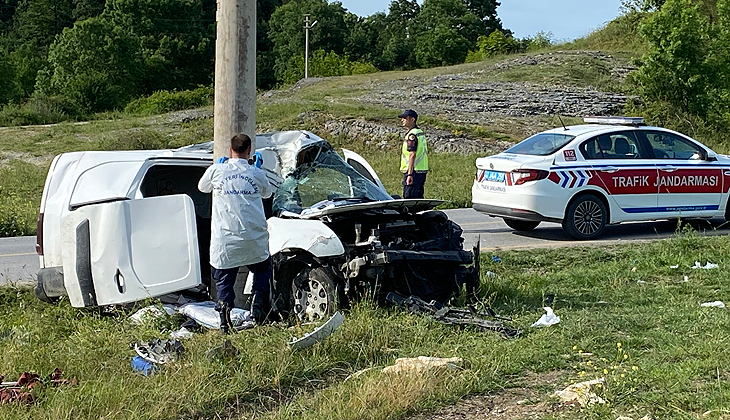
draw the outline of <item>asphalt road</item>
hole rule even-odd
[[[607,227],[602,238],[594,241],[575,241],[564,234],[560,225],[555,223],[542,223],[535,230],[528,232],[517,232],[505,225],[502,219],[490,217],[470,209],[445,210],[449,217],[462,227],[465,240],[464,247],[470,249],[480,240],[482,250],[488,252],[493,251],[538,248],[549,248],[580,245],[585,246],[608,245],[660,239],[672,236],[676,228],[676,221],[631,223]],[[0,284],[11,282],[33,282],[39,267],[39,259],[35,252],[35,237],[0,238]],[[693,227],[701,233],[709,235],[728,234],[730,231],[722,220],[693,222]]]

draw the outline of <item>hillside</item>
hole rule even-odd
[[[560,124],[557,115],[561,115],[566,124],[578,122],[580,116],[621,113],[628,96],[623,93],[626,76],[632,69],[629,54],[581,50],[569,51],[556,50],[531,54],[503,56],[475,63],[421,70],[303,80],[285,89],[267,91],[259,94],[257,115],[258,131],[305,129],[317,133],[339,147],[346,146],[364,155],[380,175],[389,191],[400,191],[400,176],[397,170],[397,155],[403,131],[397,116],[404,108],[415,108],[420,114],[419,124],[426,132],[433,158],[425,196],[447,200],[446,207],[469,207],[474,158],[500,152],[528,135]],[[55,154],[69,151],[94,150],[160,149],[212,140],[212,107],[146,117],[110,113],[112,119],[50,125],[0,128],[0,218],[0,236],[28,235],[35,232],[35,220],[47,168]]]

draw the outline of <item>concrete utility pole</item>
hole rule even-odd
[[[229,142],[232,136],[239,133],[248,134],[255,143],[256,125],[256,17],[257,2],[253,0],[218,0],[216,23],[217,27],[215,70],[214,135],[214,159],[229,155]],[[254,143],[251,149],[255,149]]]
[[[305,79],[308,78],[309,54],[309,30],[313,28],[317,24],[316,20],[310,24],[310,19],[309,14],[305,14],[305,21],[304,19],[305,25],[304,27],[305,29]]]

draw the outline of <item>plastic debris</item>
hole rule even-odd
[[[302,337],[292,339],[289,344],[292,348],[298,350],[306,348],[325,339],[338,329],[344,321],[344,317],[338,310],[328,321],[311,332],[306,334]]]
[[[647,282],[643,280],[638,280],[637,283],[640,284],[646,284]]]
[[[134,348],[139,357],[150,362],[158,364],[163,364],[176,361],[185,350],[182,344],[179,340],[175,339],[168,340],[154,339],[146,345],[142,345],[138,343],[134,343]]]
[[[679,268],[679,264],[675,265],[670,266],[671,269],[675,269]]]
[[[209,301],[203,302],[196,302],[183,305],[177,309],[178,312],[194,320],[199,324],[210,329],[220,329],[220,316],[219,312],[215,310],[215,302]],[[241,330],[255,327],[255,322],[252,317],[250,311],[234,307],[231,311],[231,320],[235,330]]]
[[[532,327],[545,327],[557,324],[560,322],[560,317],[554,314],[553,310],[549,307],[543,307],[546,313],[541,316],[536,322],[532,324]]]
[[[595,404],[603,404],[607,402],[590,390],[593,385],[605,385],[605,378],[600,378],[589,381],[587,381],[570,385],[561,391],[557,391],[554,395],[558,396],[562,402],[570,402],[574,401],[578,403],[583,407]]]
[[[131,322],[136,325],[141,325],[145,323],[153,320],[158,319],[166,315],[172,315],[176,313],[175,308],[169,305],[162,305],[162,310],[157,306],[150,306],[143,308],[139,310],[129,317]]]
[[[406,372],[417,373],[425,371],[431,371],[435,370],[450,371],[460,369],[463,359],[458,357],[448,358],[443,358],[420,356],[415,358],[398,358],[394,365],[385,367],[383,370],[384,373],[395,373],[397,374]]]
[[[145,376],[149,376],[157,372],[158,368],[156,364],[149,361],[139,356],[134,356],[131,362],[131,366],[134,371],[142,373]]]
[[[170,336],[171,339],[185,339],[193,337],[194,333],[189,330],[185,327],[181,327],[179,330],[171,332],[169,336]]]
[[[683,282],[689,282],[689,277],[685,275],[683,278]]]
[[[499,276],[495,273],[491,271],[488,271],[484,274],[488,277],[497,277]]]
[[[493,262],[497,263],[501,263],[502,261],[500,257],[493,255],[492,254],[491,258]]]
[[[699,269],[697,268],[707,269],[715,269],[719,267],[719,265],[717,264],[711,263],[708,261],[705,266],[702,266],[699,261],[696,261],[694,266],[690,267],[693,269]]]
[[[631,272],[636,272],[637,268],[635,267],[634,266],[631,270]]]
[[[724,308],[726,307],[724,303],[721,301],[715,301],[711,302],[706,302],[701,304],[700,306],[703,307],[709,307]]]

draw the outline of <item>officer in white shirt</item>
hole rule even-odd
[[[216,307],[221,315],[221,329],[225,334],[231,330],[230,311],[234,304],[234,285],[239,267],[246,266],[254,275],[252,308],[252,315],[258,323],[264,322],[269,301],[272,268],[268,245],[269,237],[262,199],[271,197],[275,189],[269,182],[264,171],[260,169],[261,162],[248,162],[251,155],[251,138],[245,134],[237,134],[231,139],[230,150],[230,159],[223,158],[208,168],[200,180],[198,186],[199,190],[205,193],[213,192],[210,253],[211,274],[215,281],[218,301]]]

